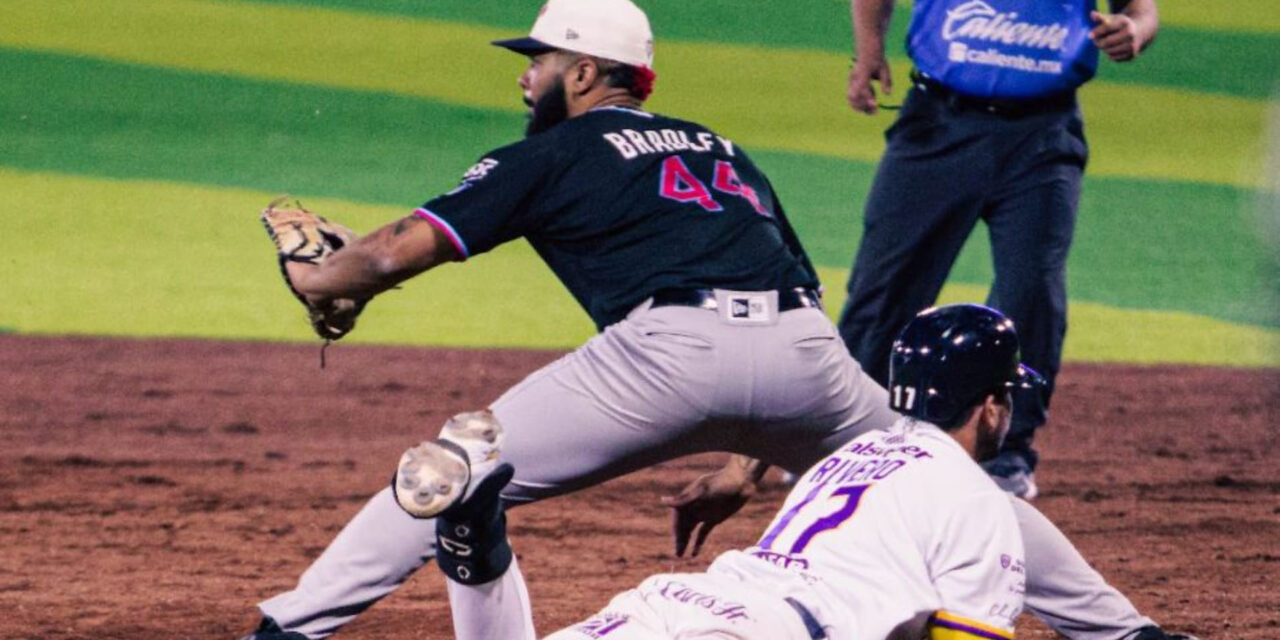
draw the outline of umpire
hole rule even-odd
[[[1152,41],[1159,27],[1155,0],[1110,0],[1112,15],[1097,12],[1093,0],[915,0],[907,36],[907,51],[915,66],[900,115],[886,133],[887,145],[865,205],[864,232],[848,284],[848,299],[839,322],[840,333],[853,356],[882,384],[886,381],[890,347],[897,330],[921,310],[933,304],[961,248],[979,219],[987,223],[996,275],[987,302],[1013,319],[1023,339],[1024,359],[1049,381],[1043,390],[1016,399],[1013,426],[1002,453],[986,467],[1006,490],[1029,499],[1037,494],[1033,473],[1038,456],[1031,446],[1034,430],[1045,422],[1066,329],[1065,265],[1073,231],[1087,151],[1075,90],[1095,74],[1099,49],[1116,62],[1130,61]],[[884,42],[894,0],[851,0],[856,55],[847,94],[852,109],[871,115],[878,111],[874,81],[888,94],[893,87]]]

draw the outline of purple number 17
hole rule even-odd
[[[794,554],[801,553],[818,534],[840,526],[854,514],[863,495],[871,485],[851,485],[838,488],[830,494],[830,498],[845,497],[845,502],[835,511],[814,521],[799,534],[788,553]],[[822,492],[822,486],[816,488],[802,500],[786,512],[761,540],[758,546],[764,549],[772,549],[772,545],[784,529],[788,527],[799,513]]]

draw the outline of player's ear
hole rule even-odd
[[[594,86],[599,75],[599,68],[594,60],[588,56],[582,56],[573,62],[565,76],[565,85],[574,96],[584,94]]]
[[[1001,418],[1002,398],[994,394],[988,394],[981,406],[985,422],[989,425],[996,426],[1000,424]]]

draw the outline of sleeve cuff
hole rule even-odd
[[[421,207],[414,210],[413,215],[424,220],[446,235],[460,255],[464,261],[470,257],[470,253],[465,242],[453,227],[445,220],[429,210]]]
[[[1013,640],[1015,634],[1011,631],[975,621],[968,618],[944,611],[938,611],[931,618],[929,622],[929,640]]]

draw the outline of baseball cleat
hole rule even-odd
[[[1152,625],[1141,628],[1130,640],[1200,640],[1193,635],[1178,633],[1169,633],[1157,626]]]
[[[1039,493],[1033,472],[1018,470],[1004,476],[992,475],[994,482],[1004,491],[1025,500],[1030,501],[1038,497]]]
[[[409,514],[419,518],[432,518],[452,506],[469,498],[474,488],[473,478],[483,478],[498,466],[504,434],[501,425],[489,411],[461,413],[448,420],[436,440],[423,442],[405,451],[400,460],[393,487],[398,504]]]
[[[982,467],[992,478],[999,487],[1006,492],[1029,501],[1037,497],[1039,493],[1035,480],[1035,475],[1025,458],[1020,454],[1013,452],[1003,452],[994,458],[981,463]]]
[[[307,636],[299,632],[284,631],[271,617],[263,617],[258,627],[250,634],[241,638],[240,640],[310,640]]]

